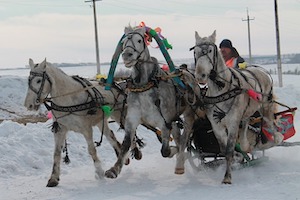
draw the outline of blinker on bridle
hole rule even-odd
[[[125,38],[123,39],[127,38],[127,40],[123,47],[126,47],[122,49],[124,50],[126,48],[131,48],[135,51],[137,51],[136,47],[135,46],[133,41],[132,40],[133,35],[137,34],[138,35],[142,38],[144,46],[144,50],[146,48],[146,44],[144,40],[144,38],[140,33],[135,32],[127,34]],[[133,46],[127,46],[127,44],[130,40]],[[141,54],[143,51],[140,53]]]
[[[217,80],[217,68],[216,70],[217,64],[217,55],[218,57],[217,50],[217,46],[213,43],[202,43],[204,44],[199,44],[194,46],[190,48],[190,51],[196,49],[194,48],[198,47],[201,49],[201,53],[198,58],[196,58],[195,51],[194,53],[194,57],[195,67],[196,65],[197,59],[199,58],[203,56],[207,56],[213,68],[210,72],[209,77],[218,87],[220,89],[221,89],[226,85],[222,82]],[[214,52],[213,61],[208,55],[209,52],[210,54],[209,46],[213,46],[214,48]]]
[[[30,75],[30,76],[28,80],[28,86],[36,95],[37,93],[37,96],[36,103],[40,103],[41,96],[45,83],[46,79],[49,83],[51,88],[52,84],[52,83],[46,72],[41,73],[33,72],[31,70]],[[35,77],[42,77],[42,82],[40,88],[37,90],[33,87],[31,83],[32,83],[32,82]]]

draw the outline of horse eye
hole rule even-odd
[[[212,51],[212,49],[210,49],[209,52],[210,54]]]
[[[138,43],[141,43],[143,41],[140,39],[139,38]]]
[[[39,80],[41,79],[37,80],[36,84],[37,82],[37,84],[41,83],[41,80]]]

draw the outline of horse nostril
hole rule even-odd
[[[206,76],[206,74],[202,74],[201,77],[201,78],[205,78]]]
[[[131,53],[123,53],[122,56],[128,58],[128,57],[132,57],[134,55]]]

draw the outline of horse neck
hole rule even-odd
[[[209,79],[210,85],[208,88],[211,94],[215,93],[213,94],[220,93],[218,94],[225,93],[223,92],[229,90],[231,86],[230,84],[232,76],[232,75],[229,68],[226,66],[225,62],[220,53],[219,51],[218,53],[216,65],[215,67],[214,65],[214,69],[217,75],[217,80],[222,82],[226,85],[225,86],[224,88],[220,90],[214,80]]]
[[[148,55],[143,57],[142,61],[140,61],[134,66],[132,74],[133,82],[136,85],[144,85],[148,83],[152,75],[156,75],[152,73],[156,70],[157,65],[157,61],[155,58],[151,58],[149,54]]]
[[[64,94],[74,92],[79,90],[79,86],[81,89],[82,87],[79,83],[59,69],[54,67],[47,67],[46,70],[46,72],[50,79],[52,83],[52,88],[50,94],[53,97],[64,95]]]

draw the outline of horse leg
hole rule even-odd
[[[163,157],[168,157],[172,156],[172,154],[174,155],[175,153],[171,151],[177,151],[173,148],[170,148],[169,144],[170,136],[170,130],[165,126],[163,126],[161,130],[162,134],[162,144],[161,153]]]
[[[242,150],[246,152],[251,152],[251,148],[250,144],[248,140],[247,133],[248,135],[248,122],[244,122],[243,121],[242,126],[239,131],[240,135],[239,133],[239,142]]]
[[[184,174],[185,169],[184,165],[185,161],[185,151],[188,141],[190,138],[190,134],[192,133],[192,129],[194,120],[194,117],[190,117],[185,116],[185,123],[184,130],[181,136],[180,137],[179,149],[177,155],[175,171],[175,174]]]
[[[121,149],[121,145],[116,138],[114,132],[109,128],[108,123],[106,118],[103,118],[104,121],[97,124],[97,126],[102,133],[103,130],[103,133],[115,151],[117,158],[120,153]],[[125,164],[129,164],[130,161],[128,157]]]
[[[234,128],[230,129],[227,141],[226,149],[225,153],[226,163],[226,171],[222,183],[227,184],[231,184],[232,175],[232,165],[234,153],[236,143],[237,139],[238,131],[238,125],[236,126],[232,126],[236,128]]]
[[[136,134],[135,137],[132,142],[130,149],[131,149],[132,156],[137,160],[141,160],[142,158],[142,152],[141,152],[139,147],[143,147],[143,145],[144,145],[142,141],[140,141],[141,143],[140,145],[138,142],[139,139]]]
[[[67,130],[65,126],[61,125],[60,124],[59,130],[52,135],[54,135],[55,145],[53,158],[53,162],[52,173],[50,179],[48,180],[47,187],[54,187],[58,185],[59,181],[60,171],[61,153],[63,146],[64,148],[64,143],[66,138]]]
[[[227,134],[227,130],[226,128],[222,126],[218,126],[218,124],[214,123],[214,121],[210,119],[209,119],[211,123],[214,134],[218,142],[220,149],[221,152],[224,153],[226,152],[227,141],[228,139]]]
[[[125,127],[125,134],[124,139],[121,146],[121,151],[116,162],[113,167],[110,168],[110,169],[105,172],[105,176],[108,178],[117,178],[117,177],[120,173],[124,163],[124,161],[126,157],[130,147],[135,134],[136,129],[138,124],[132,125],[134,124],[126,120]]]
[[[169,153],[171,154],[167,157],[172,158],[176,153],[177,155],[178,151],[180,144],[180,139],[181,131],[176,122],[173,122],[172,124],[172,128],[171,133],[172,135],[176,146],[174,147],[175,146],[170,146],[171,153]]]
[[[93,137],[93,132],[92,127],[88,128],[87,128],[82,132],[84,136],[88,146],[88,151],[92,158],[94,163],[95,169],[95,171],[97,178],[101,178],[100,179],[104,177],[104,171],[101,166],[101,163],[97,155],[97,152],[94,144]]]

